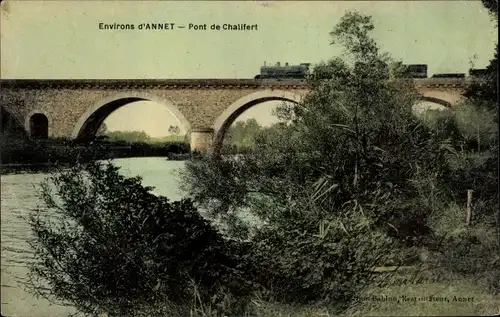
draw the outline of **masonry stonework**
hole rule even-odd
[[[213,144],[214,130],[210,128],[197,128],[191,130],[190,137],[190,147],[192,150],[196,150],[204,154],[209,153],[213,150]]]
[[[192,146],[205,149],[213,136],[220,143],[224,131],[241,111],[261,101],[280,100],[299,101],[300,97],[306,94],[308,87],[305,82],[298,80],[275,82],[263,82],[256,80],[237,79],[205,80],[193,80],[2,80],[0,102],[1,107],[15,118],[27,129],[30,116],[36,113],[42,113],[47,117],[49,124],[49,137],[77,138],[94,135],[98,127],[111,112],[128,103],[141,100],[151,100],[166,106],[181,123],[185,130],[192,132]],[[415,81],[416,87],[422,96],[445,105],[453,105],[460,102],[465,83],[464,79],[423,79]]]

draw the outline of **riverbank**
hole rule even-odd
[[[480,282],[462,279],[445,283],[433,282],[382,287],[369,287],[358,296],[358,301],[340,315],[353,316],[448,316],[452,315],[461,316],[492,316],[500,313],[500,298],[486,292]],[[257,296],[252,300],[248,310],[248,315],[260,317],[283,316],[296,317],[329,316],[334,315],[329,305],[335,303],[326,303],[322,305],[293,305],[263,300]],[[216,315],[211,313],[205,307],[205,311],[200,312],[197,316],[211,317]]]
[[[182,142],[149,143],[106,140],[100,140],[84,143],[61,139],[36,140],[22,139],[15,139],[2,137],[1,142],[0,173],[4,174],[9,172],[36,171],[47,171],[59,167],[70,166],[78,162],[85,162],[95,160],[102,160],[122,158],[141,157],[163,157],[168,160],[185,160],[190,158],[190,149],[189,144]]]
[[[415,270],[399,268],[396,279],[393,274],[394,267],[380,272],[378,281],[386,282],[393,279],[392,285],[384,286],[374,284],[358,295],[360,301],[350,308],[344,315],[394,316],[439,315],[492,315],[499,312],[500,306],[498,295],[487,292],[485,286],[478,281],[450,278],[446,280],[432,281],[433,277],[441,279],[444,275],[432,272],[427,268],[420,271],[420,276],[425,274],[425,281],[415,278]],[[46,175],[39,174],[27,175],[10,175],[2,178],[2,264],[2,312],[2,316],[65,317],[74,311],[72,307],[55,306],[42,299],[38,299],[25,291],[21,282],[25,280],[31,258],[31,250],[26,242],[30,237],[30,231],[25,222],[19,220],[18,216],[25,216],[40,203],[34,188]],[[169,161],[162,157],[156,158],[135,158],[114,160],[125,176],[142,176],[144,185],[156,187],[154,192],[175,201],[183,197],[176,176],[176,171],[183,168],[184,162]],[[325,316],[334,315],[329,303],[313,305],[286,304],[255,294],[245,312],[252,316],[268,317],[281,315],[295,317]],[[203,303],[203,306],[198,305],[190,307],[193,312],[192,316],[219,317],[211,303]],[[447,298],[451,301],[438,301],[412,300],[431,296],[438,298]],[[454,297],[459,298],[473,298],[473,301],[453,301]],[[405,282],[413,278],[415,282]],[[396,297],[400,302],[392,300]]]
[[[52,163],[28,163],[24,164],[20,163],[13,163],[9,164],[0,164],[0,175],[16,174],[29,173],[42,173],[54,171],[58,168],[65,167],[69,165],[61,166],[60,164]]]
[[[66,162],[40,162],[38,163],[16,163],[0,164],[0,175],[18,174],[29,173],[49,173],[55,171],[62,168],[66,168],[70,167],[74,163]],[[170,154],[163,158],[167,161],[174,161],[181,162],[191,159],[191,153],[186,153],[184,154]],[[118,157],[111,157],[107,159],[122,159],[145,158],[156,158],[157,156],[122,156]]]

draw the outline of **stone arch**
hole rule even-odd
[[[262,91],[254,92],[239,99],[234,102],[216,119],[213,127],[215,135],[213,145],[216,152],[220,148],[225,134],[227,130],[239,115],[253,106],[263,102],[272,101],[286,101],[298,103],[303,99],[303,95],[301,94],[288,91],[276,90],[264,90]]]
[[[419,102],[424,101],[439,104],[448,108],[451,108],[451,103],[442,99],[437,98],[423,95],[424,96],[420,96],[419,101]]]
[[[412,113],[419,117],[423,116],[428,110],[432,110],[447,111],[453,112],[452,104],[449,102],[438,98],[426,96],[420,96],[416,103],[412,107]]]
[[[119,93],[99,101],[87,110],[79,119],[75,126],[71,135],[73,139],[86,139],[93,138],[97,132],[98,129],[105,119],[114,111],[121,107],[133,102],[142,101],[153,101],[166,107],[172,115],[178,119],[185,130],[189,132],[191,129],[189,122],[174,104],[169,100],[147,93],[131,91]]]
[[[50,116],[48,116],[42,111],[37,109],[29,112],[25,119],[25,130],[30,138],[35,139],[47,139],[49,136],[49,130],[52,123]]]

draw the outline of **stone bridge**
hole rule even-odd
[[[259,103],[276,100],[299,102],[309,89],[307,83],[301,80],[263,81],[251,79],[181,79],[161,80],[145,79],[143,80],[1,80],[1,91],[0,104],[3,112],[13,117],[30,137],[62,137],[74,139],[91,139],[107,116],[117,109],[129,103],[144,100],[153,101],[163,105],[178,119],[185,130],[190,132],[191,150],[207,151],[221,144],[226,130],[239,115],[249,108]],[[466,84],[467,79],[459,78],[427,78],[414,80],[417,89],[424,100],[451,107],[462,99],[461,94]]]

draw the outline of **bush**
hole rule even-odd
[[[257,282],[268,290],[268,296],[283,302],[306,303],[318,300],[340,313],[350,301],[352,297],[372,282],[372,274],[371,269],[380,263],[399,256],[398,252],[388,253],[394,245],[394,241],[382,232],[375,230],[369,219],[356,212],[346,213],[341,222],[336,219],[320,222],[320,230],[308,227],[314,222],[304,217],[299,217],[294,221],[290,219],[288,226],[281,226],[279,230],[260,230],[252,240],[252,248],[248,256],[258,270],[256,277]],[[300,233],[299,228],[305,230]]]
[[[498,143],[498,124],[496,119],[497,113],[496,109],[491,109],[483,105],[480,105],[468,103],[464,103],[454,108],[454,118],[456,122],[467,150],[472,150],[478,153],[495,147]]]
[[[438,236],[440,240],[440,246],[434,250],[434,261],[439,270],[437,274],[449,280],[454,280],[457,276],[484,283],[488,287],[487,291],[493,294],[500,294],[500,247],[496,235],[496,223],[486,220],[480,215],[473,219],[471,225],[467,226],[464,221],[465,215],[465,208],[458,208],[452,205],[451,208],[445,209],[443,213],[438,213],[436,224],[442,228],[438,232]]]
[[[203,302],[222,303],[224,293],[241,294],[246,285],[241,275],[236,269],[236,260],[231,254],[232,247],[198,214],[191,201],[170,202],[167,198],[153,195],[150,187],[142,187],[140,178],[125,178],[118,173],[118,169],[111,164],[90,163],[72,168],[52,177],[43,184],[41,194],[46,207],[37,209],[28,219],[35,236],[32,243],[38,261],[32,266],[31,289],[39,295],[70,303],[83,313],[94,314],[104,311],[111,316],[133,316],[144,309],[145,305],[151,309],[168,304],[181,307],[193,299],[193,285],[196,286],[198,296]]]
[[[443,177],[443,185],[447,187],[453,200],[464,207],[466,203],[466,190],[474,190],[474,213],[476,218],[487,223],[493,223],[498,211],[498,124],[491,110],[480,103],[478,104],[469,101],[458,106],[453,116],[458,133],[456,145],[457,154],[449,158],[450,169]]]

